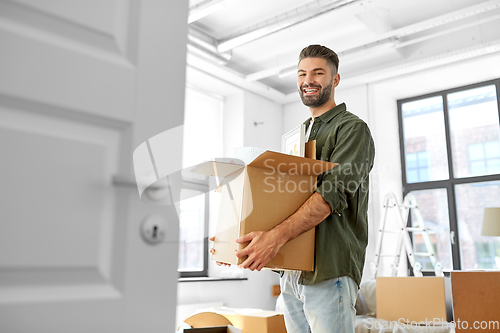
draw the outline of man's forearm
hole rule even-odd
[[[301,234],[315,227],[327,217],[331,214],[331,210],[330,206],[319,193],[315,192],[297,211],[281,223],[271,230],[281,246],[290,240],[295,238]]]

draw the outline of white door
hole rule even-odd
[[[117,186],[113,184],[113,175],[133,175],[132,152],[139,144],[158,133],[179,126],[183,122],[188,1],[144,0],[0,0],[0,332],[74,333],[79,332],[173,332],[175,320],[178,240],[178,221],[174,207],[148,205],[141,202],[135,186]],[[142,220],[158,214],[168,222],[165,241],[154,245],[146,244],[139,232]],[[182,157],[173,152],[172,160],[180,162]],[[181,138],[173,144],[181,145]]]

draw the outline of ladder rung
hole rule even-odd
[[[430,257],[434,255],[430,253],[416,253],[413,255],[417,256],[426,257]]]
[[[406,229],[407,231],[418,232],[423,232],[427,230],[427,229],[415,227],[407,227]]]
[[[390,254],[381,254],[380,257],[395,257],[400,255]]]
[[[398,234],[399,234],[403,231],[401,230],[379,230],[379,232],[387,233]]]

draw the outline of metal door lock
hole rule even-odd
[[[161,242],[165,237],[167,226],[167,222],[163,216],[157,215],[152,215],[145,218],[141,225],[141,235],[145,241],[152,244]]]

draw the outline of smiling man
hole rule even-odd
[[[305,121],[308,141],[316,140],[317,159],[338,163],[338,167],[318,176],[316,189],[312,196],[293,214],[270,231],[253,232],[236,239],[238,243],[250,242],[244,249],[235,252],[237,257],[249,256],[239,267],[260,271],[285,243],[312,228],[316,228],[315,271],[281,271],[281,289],[287,333],[354,332],[355,304],[363,269],[368,236],[367,212],[368,202],[369,173],[373,166],[375,150],[371,134],[365,122],[347,110],[344,103],[337,105],[334,98],[335,90],[341,80],[338,71],[339,60],[336,53],[322,45],[310,45],[302,50],[299,56],[297,83],[300,96],[304,105],[309,107],[311,117]]]

